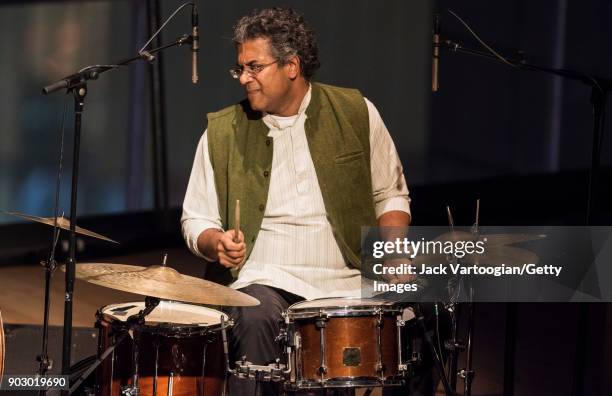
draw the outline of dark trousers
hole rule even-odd
[[[244,357],[253,364],[264,365],[274,362],[278,358],[282,358],[282,352],[279,344],[275,339],[279,334],[282,321],[282,313],[291,305],[304,299],[301,297],[282,290],[261,285],[254,284],[239,290],[256,298],[260,301],[260,305],[253,307],[231,307],[226,311],[235,322],[230,332],[230,360],[232,367],[236,360],[240,360]],[[416,375],[408,380],[406,386],[398,387],[391,387],[384,390],[384,396],[406,395],[415,396],[427,396],[435,394],[435,390],[438,380],[438,375],[434,372],[432,359],[424,340],[418,341],[421,337],[416,329],[411,337],[420,347],[423,354],[423,365],[417,369]],[[229,382],[229,396],[273,396],[282,394],[282,389],[279,384],[238,378],[230,375]],[[309,395],[326,394],[325,392],[299,392],[295,395]],[[430,322],[433,315],[427,315]],[[432,323],[428,323],[428,328],[432,328]]]
[[[230,356],[232,364],[244,356],[246,360],[254,364],[263,365],[274,362],[276,358],[282,358],[280,345],[275,339],[279,334],[282,314],[290,305],[303,300],[303,298],[285,291],[261,285],[253,284],[239,290],[260,300],[260,305],[252,307],[232,307],[227,312],[234,321],[234,325],[231,330],[230,345]],[[259,395],[266,396],[279,395],[280,388],[278,384],[261,382],[238,378],[232,375],[229,379],[229,392],[231,396],[254,396]]]

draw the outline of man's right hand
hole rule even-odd
[[[234,230],[224,231],[217,229],[208,229],[201,233],[198,239],[198,249],[209,259],[213,261],[217,261],[226,268],[235,268],[240,266],[244,262],[246,254],[246,246],[243,233],[240,230],[236,243],[234,239],[235,234]]]
[[[227,268],[232,268],[239,267],[244,261],[246,253],[246,245],[244,242],[244,234],[240,231],[236,242],[234,241],[235,237],[235,230],[230,230],[222,233],[217,243],[217,250],[218,260],[220,264]]]

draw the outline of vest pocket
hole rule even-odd
[[[334,159],[334,160],[336,164],[340,164],[350,162],[358,159],[363,158],[363,151],[359,150],[361,151],[353,151],[345,153],[338,154]]]

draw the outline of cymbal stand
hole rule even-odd
[[[48,355],[48,335],[49,323],[50,295],[51,279],[57,266],[57,262],[55,258],[55,253],[61,229],[58,224],[60,189],[63,161],[65,116],[67,107],[64,105],[64,112],[62,118],[60,136],[60,146],[55,196],[53,233],[49,255],[48,259],[40,263],[45,267],[45,287],[43,328],[41,354],[36,357],[39,363],[38,376],[44,376],[53,366],[53,361]],[[39,395],[46,395],[47,390],[40,390]]]
[[[448,288],[450,300],[444,307],[448,311],[451,318],[451,339],[444,342],[445,348],[449,354],[449,380],[451,389],[455,392],[457,381],[457,369],[459,353],[465,351],[465,346],[464,342],[458,339],[458,323],[460,315],[460,306],[456,301],[460,292],[461,283],[462,281],[459,276],[453,276],[448,283]],[[449,205],[446,208],[450,231],[454,231],[454,221]],[[452,256],[453,263],[456,263],[457,258]]]
[[[464,379],[464,396],[471,396],[471,387],[475,373],[472,366],[473,354],[474,317],[474,291],[473,282],[468,278],[469,290],[468,313],[467,350],[466,367],[458,372],[459,376]],[[471,231],[476,241],[479,236],[479,218],[480,200],[478,199],[476,203],[476,218],[471,230]]]
[[[457,394],[452,390],[450,386],[445,372],[443,363],[442,362],[442,358],[437,351],[434,344],[430,331],[428,331],[425,325],[425,318],[423,313],[420,308],[419,304],[415,304],[414,307],[415,320],[418,325],[429,348],[433,358],[435,367],[438,372],[443,385],[446,396],[453,396]]]
[[[417,303],[414,308],[415,318],[425,338],[426,342],[429,346],[434,362],[435,367],[439,374],[443,385],[446,396],[451,396],[456,395],[455,388],[450,386],[445,370],[443,360],[443,356],[439,355],[436,349],[430,332],[427,331],[425,324],[425,318],[420,308]],[[447,205],[447,213],[449,221],[449,225],[452,232],[454,229],[454,221],[449,207]],[[437,303],[435,306],[436,316],[438,315]],[[456,351],[451,350],[455,357],[454,358],[456,362]],[[455,303],[454,301],[451,303],[454,308]],[[454,309],[450,311],[453,316]],[[440,337],[439,332],[436,336]],[[455,323],[455,331],[456,329],[456,321]],[[442,353],[441,349],[440,354]]]
[[[50,370],[52,369],[53,361],[48,355],[48,336],[49,320],[50,298],[50,286],[52,276],[57,266],[57,262],[55,258],[55,251],[61,229],[57,225],[57,215],[55,218],[55,225],[52,242],[52,246],[50,251],[49,258],[41,263],[45,268],[45,286],[44,309],[42,344],[42,349],[41,354],[37,356],[37,360],[39,363],[38,375],[43,376]],[[46,391],[42,390],[38,393],[42,395],[46,394]]]

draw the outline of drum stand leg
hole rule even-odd
[[[48,337],[49,321],[50,295],[51,279],[56,268],[57,264],[55,257],[55,252],[60,232],[56,224],[54,231],[50,253],[48,260],[43,262],[45,269],[45,286],[44,309],[43,329],[42,340],[42,349],[41,354],[36,357],[39,363],[38,375],[43,376],[53,367],[53,360],[48,355]],[[46,395],[46,390],[38,391],[41,396]],[[55,212],[55,216],[57,219],[57,209]]]
[[[155,363],[154,370],[153,387],[152,392],[153,396],[157,396],[158,373],[159,363],[159,348],[160,344],[158,334],[157,336],[156,334],[154,343],[155,351]]]
[[[202,365],[202,391],[201,396],[204,396],[206,393],[205,374],[206,357],[206,353],[208,345],[208,342],[205,342],[203,346],[203,350],[202,354],[203,358]]]
[[[473,296],[474,292],[473,287],[470,282],[470,300],[468,304],[468,318],[469,316],[468,325],[467,355],[466,362],[466,368],[460,370],[458,374],[464,379],[464,396],[471,396],[471,388],[472,382],[475,372],[472,367],[473,344],[474,322],[474,307]]]
[[[130,386],[123,387],[120,394],[127,396],[138,396],[139,394],[138,374],[139,370],[139,366],[138,362],[139,358],[139,346],[138,348],[139,340],[139,332],[135,331],[133,334],[133,368],[134,372],[132,378],[132,385]]]
[[[76,381],[71,387],[69,391],[69,395],[70,394],[74,393],[85,379],[105,360],[108,356],[128,335],[128,333],[123,333],[116,341],[114,344],[109,347],[90,365],[88,369],[83,372]]]
[[[464,350],[464,345],[458,338],[458,323],[460,316],[460,305],[456,303],[451,303],[448,308],[451,318],[451,340],[449,340],[445,343],[445,347],[449,354],[449,366],[450,386],[455,391],[457,382],[457,369],[459,352]]]
[[[443,384],[446,396],[451,396],[456,395],[451,389],[446,376],[443,365],[441,356],[437,352],[430,333],[426,329],[424,316],[420,308],[417,303],[414,311],[417,321],[428,346],[432,355],[434,359],[434,363]]]
[[[137,396],[139,393],[139,348],[140,328],[145,322],[145,317],[155,309],[159,304],[160,300],[157,298],[147,296],[145,299],[145,308],[136,314],[128,317],[126,321],[129,327],[129,332],[133,338],[133,366],[134,370],[133,377],[133,382],[131,386],[124,387],[121,392],[123,395],[132,396]]]

